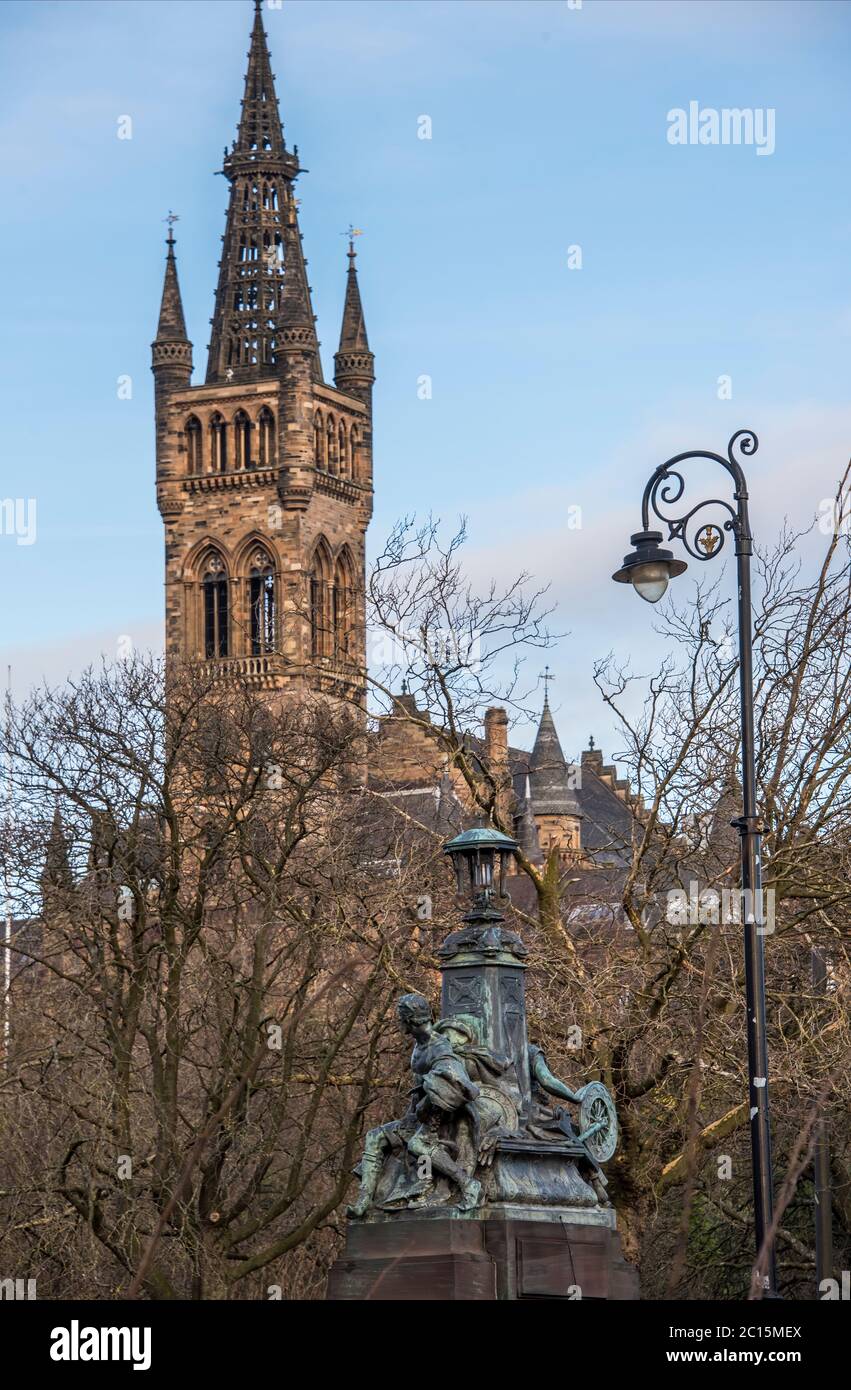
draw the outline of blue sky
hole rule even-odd
[[[562,0],[288,0],[264,13],[286,133],[310,172],[299,181],[301,223],[328,375],[343,302],[346,224],[363,227],[358,268],[376,365],[376,502],[372,549],[402,512],[470,517],[469,567],[482,580],[528,568],[551,587],[567,637],[549,659],[558,679],[551,695],[567,752],[576,752],[591,731],[609,752],[611,728],[590,681],[592,659],[612,649],[647,669],[657,658],[650,610],[608,580],[625,549],[647,473],[668,454],[693,446],[720,449],[740,425],[756,428],[762,445],[751,469],[754,527],[768,540],[786,515],[805,522],[834,487],[851,441],[851,219],[849,166],[851,7],[842,0],[803,4],[740,0],[584,0],[579,10]],[[238,118],[252,10],[248,0],[7,0],[0,8],[0,90],[5,328],[0,347],[4,434],[2,497],[37,499],[37,538],[31,546],[0,534],[4,616],[0,660],[12,663],[17,690],[43,674],[58,680],[129,636],[141,648],[160,643],[163,532],[155,505],[151,357],[163,268],[163,216],[176,209],[180,278],[198,378],[203,369],[226,200],[226,181],[213,175]],[[776,151],[761,157],[753,146],[671,146],[666,113],[696,100],[703,106],[773,109]],[[432,400],[418,399],[417,379],[432,376]],[[133,399],[118,399],[118,377],[130,375]],[[132,140],[117,139],[119,117],[131,116]],[[431,117],[432,139],[417,139],[419,116]],[[731,377],[732,399],[718,400],[719,376]],[[568,248],[579,245],[583,268],[569,269]]]

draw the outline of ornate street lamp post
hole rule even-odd
[[[642,501],[642,529],[630,538],[634,548],[612,578],[618,583],[630,583],[647,602],[656,603],[666,591],[669,579],[683,573],[688,565],[660,546],[664,534],[650,529],[651,511],[668,528],[668,540],[679,540],[693,559],[706,562],[721,551],[727,533],[733,536],[737,563],[742,787],[743,813],[732,822],[741,835],[741,847],[751,1141],[758,1277],[767,1296],[777,1293],[773,1234],[773,1204],[764,967],[764,920],[761,867],[761,830],[756,805],[751,582],[752,536],[749,523],[747,482],[738,456],[751,457],[759,447],[755,433],[741,429],[730,439],[726,457],[708,451],[690,451],[676,455],[658,467],[647,482]],[[720,499],[703,500],[680,515],[669,516],[664,509],[676,508],[686,488],[680,465],[694,458],[718,463],[733,478],[735,507]],[[722,524],[694,520],[708,506],[728,513]]]

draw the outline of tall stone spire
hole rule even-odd
[[[316,384],[324,384],[315,328],[315,316],[312,309],[311,294],[296,213],[296,199],[291,199],[285,217],[283,236],[284,278],[279,326],[278,359],[283,360],[286,355],[301,354],[309,362],[311,380]]]
[[[280,117],[259,0],[255,0],[255,11],[242,108],[235,142],[224,155],[223,172],[231,187],[213,319],[206,378],[207,384],[265,380],[280,375],[288,352],[308,356],[312,380],[322,382],[318,344],[297,219],[297,203],[292,186],[300,171],[297,148],[288,152]]]
[[[354,243],[354,234],[351,232],[349,239],[347,283],[338,356],[350,352],[369,352],[369,348],[355,262],[357,254]]]
[[[335,383],[338,388],[370,404],[374,375],[374,357],[369,348],[355,262],[357,254],[354,247],[355,230],[350,229],[347,280],[339,348],[335,356]]]
[[[167,404],[171,393],[190,387],[193,366],[192,343],[188,340],[175,260],[173,226],[176,216],[170,212],[168,218],[167,256],[160,312],[156,336],[151,346],[152,352],[151,368],[154,376],[156,451],[158,471],[167,451]]]
[[[156,336],[152,345],[152,368],[158,386],[164,385],[169,389],[180,388],[189,385],[192,371],[192,344],[188,339],[178,279],[174,248],[175,244],[172,223],[175,218],[169,213],[169,231],[166,244],[168,248],[160,312]]]
[[[274,78],[263,25],[261,0],[255,0],[255,13],[249,53],[244,95],[236,142],[233,147],[231,158],[243,153],[267,152],[277,157],[284,156],[286,148],[274,85]]]

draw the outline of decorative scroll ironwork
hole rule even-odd
[[[713,452],[697,450],[679,454],[658,467],[648,482],[643,501],[644,530],[649,530],[650,511],[667,529],[668,539],[681,541],[686,551],[694,560],[705,561],[715,557],[722,549],[727,535],[732,534],[739,543],[751,540],[742,532],[741,511],[723,499],[717,498],[703,500],[682,514],[670,515],[683,496],[686,484],[680,465],[694,458],[719,463],[734,478],[736,503],[745,503],[747,499],[746,483],[738,456],[751,457],[758,448],[758,438],[751,430],[739,430],[729,441],[726,458]],[[716,508],[727,515],[723,522],[712,520],[693,525],[697,517],[708,508]]]

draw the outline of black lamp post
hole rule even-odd
[[[773,1203],[764,968],[764,922],[761,867],[761,833],[756,804],[751,585],[750,570],[753,547],[748,515],[746,479],[737,455],[748,457],[756,452],[759,443],[753,431],[740,430],[730,439],[726,457],[708,451],[690,451],[676,455],[658,467],[649,479],[642,500],[642,530],[631,536],[632,551],[612,578],[618,583],[630,583],[645,600],[654,604],[663,596],[670,580],[688,567],[659,545],[664,534],[650,529],[650,512],[668,528],[668,540],[678,539],[692,558],[704,562],[720,552],[727,534],[732,534],[737,562],[742,786],[743,814],[731,822],[740,832],[741,846],[751,1142],[758,1274],[766,1295],[776,1294],[776,1270],[773,1234]],[[733,478],[735,507],[719,499],[701,501],[679,516],[669,516],[659,507],[674,508],[685,492],[685,480],[678,466],[695,458],[717,463]],[[728,513],[722,524],[695,521],[696,515],[708,506]],[[761,1253],[768,1240],[767,1254]]]

